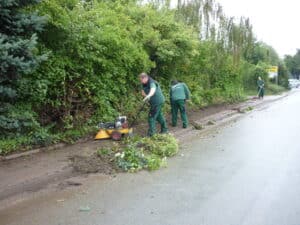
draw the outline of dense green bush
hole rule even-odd
[[[40,128],[39,130],[35,132],[30,136],[31,138],[31,144],[37,146],[46,146],[52,144],[54,141],[54,136],[50,134],[47,128]]]
[[[284,87],[271,83],[268,85],[267,91],[266,89],[267,94],[272,95],[277,95],[282,93],[287,90]]]
[[[47,28],[40,36],[43,46],[49,52],[49,60],[42,65],[35,74],[26,80],[26,84],[33,84],[36,79],[40,81],[39,85],[46,91],[34,90],[27,91],[27,98],[38,100],[38,108],[43,117],[43,124],[51,121],[62,122],[66,126],[77,124],[92,116],[94,120],[110,120],[120,112],[130,114],[137,104],[137,96],[139,89],[137,82],[137,75],[142,71],[150,72],[156,79],[167,80],[181,67],[185,65],[196,52],[192,49],[197,45],[197,40],[193,35],[192,30],[185,28],[184,24],[174,21],[172,11],[161,12],[149,6],[138,6],[132,3],[128,5],[115,3],[93,3],[91,7],[79,2],[66,8],[64,2],[52,0],[43,2],[38,8],[42,15],[47,15],[49,22]]]
[[[267,87],[269,80],[267,70],[268,66],[266,64],[262,64],[262,63],[258,65],[249,64],[248,62],[244,62],[244,63],[241,69],[243,77],[243,81],[244,87],[246,90],[256,90],[257,88],[257,83],[258,77],[261,77],[265,82]]]
[[[13,106],[9,104],[3,104],[2,110],[0,116],[0,137],[7,137],[18,136],[21,134],[33,132],[39,128],[39,124],[36,119],[36,113],[32,111],[30,105],[21,105],[17,104]]]

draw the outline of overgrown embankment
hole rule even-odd
[[[126,1],[122,0],[110,1],[48,0],[33,4],[36,1],[29,1],[21,4],[17,0],[0,2],[0,7],[7,9],[0,11],[0,18],[11,18],[6,20],[1,20],[0,37],[1,52],[0,71],[2,76],[0,80],[0,155],[5,155],[17,150],[25,150],[35,147],[44,146],[59,142],[73,142],[84,136],[97,131],[95,126],[100,121],[109,121],[119,114],[132,118],[140,103],[140,86],[136,75],[144,71],[160,82],[167,100],[170,80],[174,78],[186,82],[192,93],[191,105],[196,109],[213,104],[239,101],[245,97],[245,90],[256,90],[256,78],[261,75],[269,83],[266,70],[270,65],[279,65],[279,85],[286,86],[287,71],[273,48],[256,40],[249,19],[242,18],[237,22],[226,16],[216,1],[209,1],[210,7],[203,7],[192,1],[186,5],[181,5],[176,9],[172,9],[163,3],[153,4],[143,4],[134,0]]]

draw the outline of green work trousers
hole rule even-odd
[[[172,126],[177,126],[177,120],[178,110],[180,111],[181,119],[183,124],[183,128],[186,128],[188,125],[188,121],[185,106],[185,100],[175,100],[177,101],[172,101],[171,105],[172,121]]]
[[[150,107],[150,109],[148,117],[149,128],[148,132],[148,136],[153,136],[156,132],[156,121],[160,124],[161,128],[161,133],[167,133],[168,131],[167,125],[162,110],[163,104],[159,105],[155,105]]]
[[[259,98],[263,98],[264,97],[264,93],[265,93],[264,87],[261,87],[263,88],[258,87],[258,93],[259,91],[258,96]]]

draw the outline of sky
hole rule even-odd
[[[300,0],[287,0],[281,1],[277,0],[217,0],[223,6],[223,10],[227,16],[242,17],[240,16],[249,17],[254,29],[254,31],[258,40],[263,41],[275,48],[281,57],[287,54],[295,55],[297,47],[300,49]]]

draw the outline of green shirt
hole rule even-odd
[[[264,81],[262,80],[258,80],[257,83],[258,87],[260,88],[264,88]]]
[[[157,81],[153,80],[150,76],[147,84],[142,85],[143,90],[147,96],[149,93],[151,88],[155,88],[156,90],[154,94],[150,99],[149,101],[150,105],[155,106],[163,104],[165,102],[165,98],[160,87],[160,86]]]
[[[170,91],[170,100],[172,101],[181,100],[185,100],[190,98],[190,92],[186,84],[184,83],[178,83],[175,85],[171,86]]]

